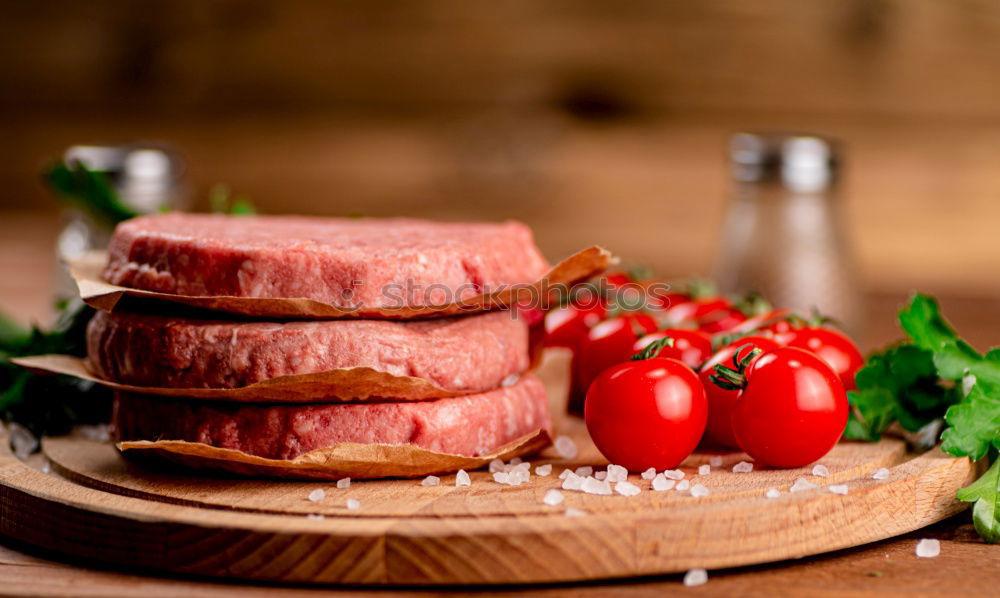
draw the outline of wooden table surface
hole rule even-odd
[[[917,532],[874,544],[797,561],[725,571],[712,571],[707,584],[696,588],[683,588],[679,575],[588,584],[496,589],[495,593],[503,595],[573,596],[582,595],[655,596],[682,590],[689,595],[752,596],[995,596],[1000,590],[1000,547],[986,545],[976,536],[968,512]],[[166,578],[151,573],[104,569],[98,563],[67,562],[0,538],[0,594],[15,596],[141,596],[152,598],[184,594],[204,596],[313,595],[384,595],[386,590],[314,588],[219,583],[205,580]],[[57,228],[50,217],[36,214],[7,214],[0,218],[0,290],[0,310],[22,318],[45,319],[54,278],[51,242]],[[995,299],[942,297],[943,308],[958,329],[981,350],[1000,339]],[[868,303],[870,325],[862,342],[868,349],[896,338],[893,314],[903,296],[874,293]],[[915,545],[920,538],[938,538],[941,542],[941,555],[933,560],[916,558]],[[411,596],[430,595],[439,591],[402,587],[392,594]],[[468,588],[450,592],[467,593]]]

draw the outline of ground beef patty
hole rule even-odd
[[[536,247],[530,229],[519,222],[487,223],[434,222],[408,219],[343,219],[284,216],[230,216],[215,214],[171,213],[139,217],[118,225],[109,245],[109,261],[102,277],[110,283],[145,290],[181,295],[286,298],[308,298],[345,308],[392,308],[443,305],[506,285],[535,281],[549,266]]]
[[[509,311],[495,311],[475,315],[419,321],[353,320],[272,322],[203,320],[123,313],[97,312],[87,328],[88,355],[93,368],[103,378],[133,385],[180,388],[237,388],[279,376],[320,372],[340,368],[364,366],[395,375],[420,377],[453,392],[478,392],[495,388],[508,376],[529,369],[528,327]]]
[[[550,430],[551,424],[544,387],[538,378],[527,374],[516,384],[479,394],[417,402],[332,404],[313,406],[237,406],[129,393],[116,393],[113,421],[116,440],[182,440],[231,449],[267,458],[290,459],[312,450],[345,442],[391,444],[409,444],[445,453],[473,456],[487,454],[494,449],[541,428]]]

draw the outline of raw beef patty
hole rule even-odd
[[[535,244],[530,229],[519,222],[487,223],[437,222],[406,219],[343,219],[284,216],[237,216],[173,213],[138,217],[118,225],[109,246],[109,260],[102,277],[112,284],[169,294],[279,298],[308,298],[344,308],[373,309],[445,305],[511,284],[533,282],[549,268]]]
[[[418,402],[396,403],[360,403],[312,406],[232,406],[225,404],[169,399],[163,397],[117,392],[114,406],[113,423],[116,440],[183,440],[236,450],[266,458],[290,459],[312,450],[345,442],[389,444],[409,444],[436,451],[471,456],[481,455],[541,428],[550,430],[551,424],[544,387],[538,378],[528,374],[515,384],[480,394]]]
[[[340,368],[364,366],[395,375],[420,377],[453,392],[478,392],[498,387],[505,377],[525,371],[529,366],[528,327],[507,310],[472,315],[419,321],[357,320],[299,321],[279,323],[248,321],[200,320],[139,314],[96,312],[87,329],[88,354],[92,367],[103,378],[133,385],[180,388],[237,388],[279,376],[314,373]]]

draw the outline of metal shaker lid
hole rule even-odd
[[[778,182],[792,190],[801,192],[820,191],[835,184],[840,160],[839,141],[821,135],[772,132],[739,132],[730,139],[730,159],[734,178],[741,182]]]

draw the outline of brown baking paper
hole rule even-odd
[[[97,383],[117,390],[164,396],[244,402],[262,401],[288,403],[351,401],[374,399],[415,400],[455,397],[482,391],[459,392],[446,390],[425,379],[408,376],[398,376],[367,367],[344,368],[315,373],[276,377],[239,388],[180,388],[136,386],[107,380],[95,375],[89,367],[86,359],[74,356],[50,354],[36,356],[13,358],[11,362],[36,372],[68,375]]]
[[[245,476],[290,478],[335,479],[346,477],[361,479],[392,477],[419,477],[433,474],[454,472],[460,469],[471,470],[484,467],[497,458],[505,460],[538,452],[551,443],[547,430],[540,429],[499,448],[484,456],[474,457],[442,453],[410,445],[342,443],[332,447],[313,450],[290,460],[270,459],[251,455],[236,450],[220,448],[201,443],[173,440],[119,442],[116,446],[126,456],[154,456],[192,469],[220,470]]]
[[[610,252],[600,246],[593,246],[576,253],[560,262],[534,283],[514,286],[447,305],[391,308],[345,308],[305,298],[264,298],[221,296],[191,296],[156,292],[117,286],[103,281],[100,276],[107,262],[106,251],[90,252],[80,259],[69,263],[69,269],[78,287],[81,298],[91,306],[104,311],[112,311],[124,297],[163,300],[198,308],[260,317],[329,319],[342,318],[371,318],[406,319],[475,313],[514,305],[521,299],[525,300],[555,286],[572,284],[599,274],[618,261]]]

